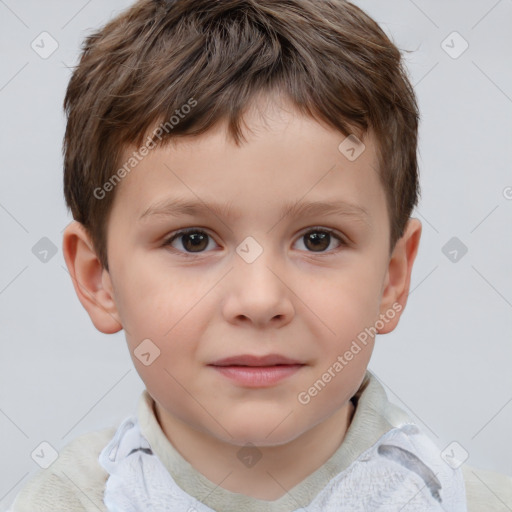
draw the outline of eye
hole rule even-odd
[[[178,231],[173,234],[164,242],[163,246],[170,246],[174,251],[184,255],[197,254],[204,252],[210,245],[207,240],[212,238],[205,231],[195,228],[191,228]],[[348,246],[347,242],[333,230],[325,228],[315,227],[310,228],[299,237],[298,241],[302,241],[308,252],[320,253],[331,252],[326,250],[331,246],[333,239],[339,242],[334,251],[341,246]],[[180,245],[184,250],[176,247],[176,244]]]
[[[207,241],[210,236],[204,231],[195,228],[191,229],[181,230],[175,233],[168,239],[164,242],[164,246],[170,246],[174,248],[173,242],[176,241],[181,242],[182,246],[185,250],[185,252],[196,253],[203,252],[208,245]],[[183,252],[179,250],[176,252]]]
[[[337,247],[348,245],[343,238],[336,234],[333,230],[325,228],[315,227],[313,228],[309,228],[306,232],[302,234],[298,241],[303,241],[306,248],[312,250],[309,252],[319,253],[332,252],[334,251],[325,251],[331,245],[333,238],[338,241],[339,245]]]

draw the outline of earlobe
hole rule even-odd
[[[421,222],[417,219],[411,218],[406,225],[403,236],[397,242],[392,254],[388,265],[380,307],[380,314],[387,316],[384,328],[378,330],[379,334],[385,334],[394,330],[406,305],[410,287],[410,283],[413,265],[418,251],[422,228]]]
[[[116,305],[114,301],[113,289],[109,274],[103,268],[97,256],[90,238],[85,228],[81,223],[73,221],[66,228],[63,235],[63,254],[76,292],[79,300],[88,313],[93,323],[98,330],[106,334],[112,334],[122,329]]]

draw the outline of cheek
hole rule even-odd
[[[190,311],[187,316],[186,311],[190,309],[181,304],[175,308],[174,313],[165,314],[166,308],[162,308],[162,302],[157,308],[156,303],[148,301],[134,310],[132,322],[133,330],[125,335],[132,360],[136,370],[148,389],[160,397],[173,397],[173,402],[177,407],[181,402],[176,397],[184,395],[180,382],[189,389],[191,386],[190,377],[196,375],[199,365],[197,352],[201,335],[199,326]]]
[[[190,279],[188,272],[179,272],[175,269],[167,269],[149,268],[141,264],[133,264],[134,271],[124,272],[121,278],[122,284],[116,297],[116,302],[123,324],[131,338],[146,338],[166,339],[175,336],[176,332],[187,326],[199,325],[200,319],[197,306],[207,293],[209,288],[205,282],[197,279]]]
[[[336,278],[325,280],[320,284],[305,286],[300,293],[306,298],[303,302],[310,311],[305,310],[312,323],[319,326],[316,334],[325,340],[338,340],[338,343],[348,340],[357,335],[364,328],[373,324],[379,313],[379,300],[380,284],[374,272],[364,268],[360,272],[352,266],[349,272],[340,271]]]

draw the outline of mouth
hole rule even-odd
[[[245,355],[241,355],[224,358],[210,364],[214,366],[237,366],[260,367],[266,367],[282,365],[300,365],[304,363],[278,354],[270,354],[265,356]]]
[[[299,370],[306,365],[299,361],[276,354],[272,354],[264,356],[243,355],[224,358],[208,365],[225,377],[244,387],[269,387],[294,374]]]

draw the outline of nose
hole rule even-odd
[[[255,259],[237,255],[234,262],[234,267],[227,277],[225,288],[225,299],[223,303],[223,313],[227,321],[231,323],[243,323],[252,324],[259,328],[271,326],[275,328],[283,326],[290,322],[294,315],[293,294],[287,281],[284,266],[279,264],[279,258],[269,250],[263,250]]]

